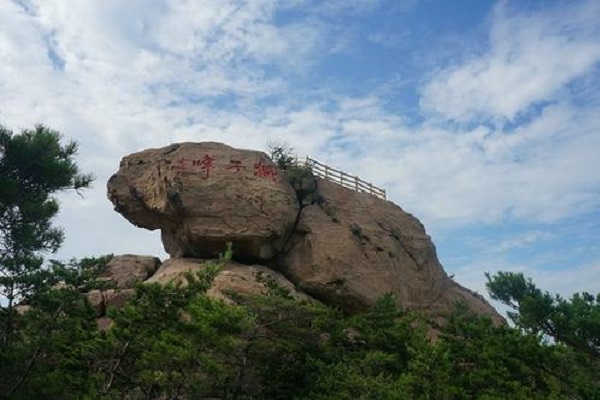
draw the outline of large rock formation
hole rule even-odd
[[[273,257],[274,249],[294,221],[297,209],[295,194],[272,162],[264,153],[246,150],[238,150],[219,143],[182,143],[158,149],[150,149],[122,158],[120,169],[108,182],[109,197],[119,212],[135,225],[151,230],[160,229],[166,251],[173,257],[214,257],[224,250],[227,242],[233,243],[236,256],[247,261],[267,260]]]
[[[149,229],[161,229],[165,250],[174,258],[208,258],[222,252],[228,242],[233,243],[234,259],[243,264],[261,263],[267,267],[235,264],[221,278],[235,283],[234,290],[243,291],[244,285],[252,286],[251,279],[240,279],[244,270],[279,271],[299,290],[321,301],[352,311],[369,306],[386,293],[394,294],[400,306],[438,316],[451,309],[457,301],[462,301],[475,312],[492,316],[497,322],[502,319],[482,297],[458,285],[447,276],[437,258],[434,245],[420,221],[394,204],[365,193],[356,192],[331,182],[315,178],[317,195],[312,204],[300,203],[296,193],[283,174],[264,153],[246,150],[238,150],[219,143],[182,143],[132,154],[122,159],[119,171],[108,181],[108,194],[117,211],[134,224]],[[149,281],[164,280],[168,271],[184,270],[196,261],[175,260],[166,262]],[[285,278],[277,277],[286,287]]]
[[[357,192],[325,180],[318,180],[318,191],[324,202],[306,207],[302,212],[298,232],[293,240],[297,241],[294,247],[279,258],[278,264],[289,278],[307,293],[330,304],[335,304],[349,310],[355,310],[372,304],[385,293],[392,293],[403,308],[420,310],[432,314],[440,314],[450,309],[458,301],[466,302],[477,313],[496,313],[483,298],[460,286],[449,278],[438,260],[434,246],[421,223],[413,216],[394,204],[366,193]]]

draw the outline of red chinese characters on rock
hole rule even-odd
[[[210,178],[211,171],[215,168],[215,158],[209,154],[205,154],[204,157],[195,159],[190,159],[183,157],[174,161],[171,168],[176,171],[186,171],[191,173],[199,167],[204,174],[204,179]],[[276,183],[278,172],[275,166],[265,164],[261,158],[257,163],[254,164],[254,176],[269,179]],[[246,166],[239,160],[230,159],[229,165],[225,168],[234,173],[238,173],[246,169]]]
[[[200,167],[205,174],[205,179],[209,178],[213,165],[215,159],[211,155],[206,154],[203,158],[197,159],[188,159],[183,157],[179,159],[172,165],[172,169],[178,171],[188,171],[192,167]]]
[[[237,160],[230,160],[230,165],[226,168],[229,170],[231,170],[235,172],[240,172],[241,170],[247,168],[243,165],[242,165],[241,161]]]
[[[178,171],[182,171],[186,170],[187,166],[186,162],[190,160],[188,160],[184,158],[180,158],[179,160],[175,160],[177,161],[172,165],[172,169]]]
[[[274,165],[268,165],[264,164],[262,158],[258,163],[254,164],[254,175],[263,178],[271,178],[274,183],[277,179],[278,173]]]
[[[192,165],[195,166],[200,166],[201,168],[205,173],[205,177],[206,179],[210,177],[210,172],[213,167],[214,158],[207,154],[201,159],[197,159],[192,161]]]

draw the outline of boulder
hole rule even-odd
[[[245,265],[231,261],[220,269],[207,293],[211,297],[219,299],[231,304],[235,303],[235,294],[244,295],[266,294],[270,286],[274,284],[288,291],[290,295],[300,300],[315,301],[303,293],[296,290],[294,285],[282,275],[266,267],[258,265]],[[177,282],[185,282],[185,276],[187,272],[199,272],[206,268],[214,260],[207,260],[187,258],[171,258],[164,262],[152,276],[142,282],[145,283],[156,283],[165,284],[172,281]],[[105,317],[108,309],[123,307],[135,294],[135,288],[119,288],[100,290],[96,289],[89,291],[86,295],[90,304],[95,309],[97,317]],[[138,257],[142,260],[145,256],[125,255],[127,256],[116,256],[115,259],[123,258],[134,259]]]
[[[99,289],[92,290],[86,294],[89,302],[95,311],[97,316],[100,317],[106,316],[108,308],[119,308],[124,306],[128,300],[132,298],[135,294],[135,289],[131,288],[119,289],[97,290]]]
[[[273,283],[286,290],[294,297],[304,300],[311,300],[305,294],[296,290],[294,285],[282,275],[265,266],[255,265],[245,265],[232,261],[223,266],[215,277],[212,285],[207,293],[212,297],[222,299],[229,303],[233,302],[229,293],[244,295],[266,294],[269,283]],[[184,258],[173,258],[165,261],[157,272],[146,283],[156,282],[164,284],[171,281],[180,282],[185,282],[185,273],[190,272],[199,272],[206,268],[208,260]]]
[[[106,309],[111,308],[119,308],[124,306],[128,300],[135,296],[135,289],[127,288],[129,289],[109,289],[103,292],[104,300]]]
[[[105,269],[100,275],[99,280],[103,280],[113,287],[121,289],[129,289],[134,288],[137,283],[142,282],[152,276],[159,266],[161,262],[159,258],[151,256],[132,255],[128,254],[115,256],[110,260]]]
[[[98,330],[102,331],[106,331],[110,330],[113,326],[114,322],[111,318],[107,317],[101,317],[96,320]]]
[[[317,188],[322,202],[303,208],[296,237],[292,239],[296,244],[287,253],[280,256],[277,261],[282,272],[304,292],[328,304],[337,305],[347,310],[358,310],[373,305],[377,299],[389,292],[395,296],[399,305],[405,309],[422,311],[431,316],[440,315],[453,308],[456,302],[463,302],[474,312],[491,315],[498,323],[503,320],[482,297],[462,287],[447,276],[437,257],[435,247],[423,226],[416,218],[391,202],[383,200],[371,195],[354,191],[328,181],[317,179]]]
[[[21,304],[16,306],[15,307],[15,311],[20,315],[22,315],[30,311],[31,310],[31,306],[25,304]]]
[[[105,300],[104,296],[101,290],[95,289],[86,293],[87,298],[90,304],[95,311],[97,316],[104,316],[106,311],[106,307]]]
[[[206,258],[215,257],[225,250],[227,243],[231,242],[237,257],[251,262],[273,258],[278,243],[287,233],[293,224],[298,208],[295,193],[271,160],[262,152],[235,149],[220,143],[181,143],[158,149],[151,149],[132,154],[123,158],[118,172],[108,180],[108,196],[117,211],[135,225],[152,230],[160,229],[165,249],[172,257],[191,257]]]

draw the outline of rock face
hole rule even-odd
[[[106,281],[110,285],[120,289],[133,289],[138,282],[142,282],[151,277],[158,268],[160,264],[160,259],[151,256],[129,255],[120,255],[112,258],[107,265],[106,269],[100,276],[100,280]]]
[[[207,293],[213,297],[222,299],[231,302],[229,292],[243,295],[266,294],[268,282],[274,282],[279,286],[288,290],[291,295],[299,299],[311,299],[307,295],[296,290],[295,286],[282,275],[266,267],[258,265],[245,265],[234,262],[230,262],[222,268],[213,281],[213,284]],[[151,278],[146,281],[148,283],[158,282],[159,283],[166,283],[170,281],[184,281],[185,272],[198,272],[203,270],[206,266],[207,260],[187,258],[172,258],[165,261],[160,268]]]
[[[121,161],[120,170],[108,181],[108,194],[117,211],[135,225],[152,230],[160,229],[165,249],[172,257],[214,257],[224,250],[226,242],[232,242],[237,257],[249,261],[267,260],[273,257],[274,249],[293,223],[298,207],[294,192],[268,157],[262,152],[235,149],[219,143],[182,143],[158,149],[150,149],[127,156]]]
[[[116,210],[136,225],[149,229],[161,229],[164,247],[173,258],[165,262],[149,280],[163,282],[203,263],[190,258],[210,258],[223,251],[227,242],[233,242],[234,261],[216,279],[216,285],[240,292],[260,292],[257,276],[266,274],[288,288],[296,287],[298,296],[303,292],[327,304],[340,306],[350,312],[370,306],[385,293],[393,294],[402,308],[422,311],[434,317],[451,310],[456,302],[462,301],[474,312],[489,315],[499,323],[503,320],[482,297],[457,284],[447,276],[437,258],[434,245],[420,221],[394,204],[365,193],[360,193],[321,179],[316,178],[317,202],[300,206],[295,192],[286,178],[262,152],[235,149],[218,143],[185,143],[135,153],[124,158],[117,173],[108,182],[108,194]],[[213,294],[221,297],[222,290],[214,289]]]
[[[102,279],[116,288],[90,290],[87,294],[88,300],[96,312],[100,323],[106,325],[108,308],[119,308],[125,305],[135,294],[135,286],[118,285],[121,282],[151,283],[185,282],[185,273],[190,272],[195,273],[206,269],[208,260],[185,258],[171,258],[162,263],[157,258],[145,256],[125,255],[114,257],[102,274]],[[310,297],[297,290],[294,285],[281,274],[266,267],[258,265],[245,265],[231,261],[222,267],[214,279],[211,286],[207,292],[209,296],[223,300],[232,304],[236,302],[231,293],[241,295],[259,295],[266,294],[271,283],[275,283],[279,287],[287,290],[290,295],[300,300],[315,301]],[[155,266],[151,273],[141,278],[140,272],[145,264]]]
[[[329,304],[336,304],[347,310],[357,310],[373,304],[378,298],[387,293],[392,293],[403,308],[423,311],[431,315],[438,315],[452,308],[457,301],[466,302],[473,311],[496,316],[495,310],[481,297],[455,283],[447,275],[438,260],[434,246],[421,223],[413,216],[394,204],[365,193],[357,192],[325,180],[317,180],[318,192],[325,201],[306,207],[302,212],[298,233],[294,239],[298,242],[290,251],[280,257],[278,262],[285,274],[305,292]]]

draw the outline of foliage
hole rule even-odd
[[[595,399],[600,395],[597,370],[586,371],[581,359],[567,347],[540,342],[537,336],[508,326],[495,326],[489,318],[471,315],[462,307],[439,327],[435,344],[426,335],[428,323],[416,315],[399,310],[393,297],[385,296],[371,309],[350,316],[316,302],[297,299],[271,279],[261,278],[269,292],[260,296],[229,295],[237,304],[230,305],[205,294],[220,266],[214,263],[195,275],[187,275],[186,283],[140,284],[133,299],[123,308],[109,310],[113,328],[100,332],[94,324],[95,316],[81,292],[72,288],[52,289],[37,296],[32,310],[22,315],[19,324],[20,339],[3,358],[1,373],[10,387],[1,389],[15,399],[40,398],[166,399],[171,398],[280,399]]]
[[[525,278],[522,273],[500,272],[493,276],[486,274],[488,280],[487,287],[492,298],[509,306],[512,310],[507,313],[517,328],[527,336],[534,337],[543,342],[554,343],[551,347],[560,353],[560,362],[548,363],[545,368],[556,371],[558,365],[564,365],[563,370],[555,373],[565,385],[572,389],[574,398],[600,398],[600,294],[594,296],[588,293],[576,293],[568,300],[541,290],[529,279]]]
[[[294,153],[294,149],[286,143],[282,142],[272,141],[267,144],[267,146],[270,158],[274,161],[277,167],[282,171],[287,171],[291,169],[297,165],[296,160]]]
[[[318,193],[317,180],[312,170],[309,165],[303,165],[298,163],[294,154],[294,149],[285,143],[275,142],[270,142],[268,145],[270,156],[281,171],[283,171],[288,181],[294,190],[301,208],[315,203],[320,204],[323,200]]]
[[[508,313],[513,322],[520,328],[533,334],[542,334],[600,361],[600,294],[595,296],[588,293],[577,293],[569,300],[564,299],[560,296],[541,291],[530,279],[526,279],[521,273],[501,272],[494,276],[486,275],[488,280],[487,286],[493,299],[499,300],[514,310]]]
[[[313,364],[310,384],[300,398],[307,399],[391,399],[408,398],[403,396],[404,388],[398,388],[397,381],[408,372],[409,348],[425,345],[423,330],[417,326],[415,316],[398,310],[393,297],[385,296],[371,309],[353,316],[341,317],[336,321],[335,329],[329,332],[329,339],[325,344],[319,355],[311,360]]]
[[[186,284],[172,283],[162,286],[158,283],[139,285],[134,298],[123,309],[112,309],[109,314],[115,324],[99,341],[100,352],[94,356],[92,371],[98,378],[99,386],[96,390],[102,395],[111,398],[175,398],[192,393],[199,395],[214,392],[221,385],[225,375],[226,367],[220,360],[220,356],[233,350],[243,315],[240,311],[204,295],[218,269],[214,264],[198,275],[188,275]]]
[[[87,387],[92,384],[87,362],[94,350],[94,340],[98,335],[95,311],[90,307],[84,292],[90,289],[98,269],[105,265],[108,256],[97,259],[72,260],[69,264],[52,263],[47,272],[50,277],[46,285],[38,287],[28,298],[28,305],[13,314],[14,333],[9,343],[0,350],[0,374],[3,378],[0,383],[0,398],[28,399],[37,398],[55,398],[74,399],[81,398],[76,394],[78,389]]]
[[[471,315],[463,308],[459,308],[448,320],[441,329],[439,340],[436,345],[419,353],[415,353],[412,361],[410,378],[407,383],[413,394],[413,398],[462,399],[543,399],[562,398],[564,389],[556,377],[545,368],[561,361],[554,348],[542,345],[534,336],[523,335],[518,331],[506,326],[494,326],[490,319]]]
[[[77,151],[77,144],[71,141],[62,146],[59,133],[38,124],[33,130],[23,130],[19,135],[0,127],[0,300],[0,316],[2,323],[0,330],[0,347],[6,347],[10,341],[13,331],[14,306],[20,301],[27,300],[29,296],[44,285],[49,277],[48,271],[42,268],[43,260],[41,253],[46,252],[56,252],[63,240],[63,232],[52,225],[52,220],[58,211],[58,201],[52,196],[58,192],[70,189],[79,190],[90,186],[92,175],[82,174],[73,159]]]
[[[286,173],[286,177],[294,190],[299,203],[303,207],[314,204],[320,204],[325,200],[319,195],[316,177],[309,166],[300,165],[289,169]]]

